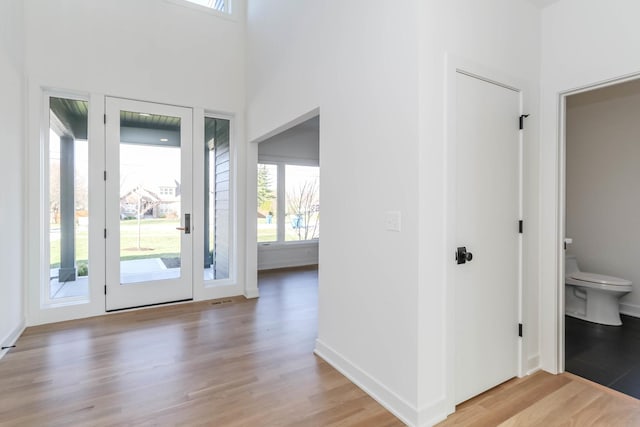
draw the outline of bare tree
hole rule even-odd
[[[287,201],[289,214],[294,215],[292,222],[297,233],[299,240],[307,240],[314,239],[319,237],[319,203],[318,180],[317,179],[307,180],[297,188],[287,193]]]
[[[80,170],[76,170],[74,179],[75,191],[75,203],[76,209],[84,210],[88,210],[88,180],[85,172]]]
[[[49,218],[51,223],[58,224],[60,220],[59,216],[60,202],[60,164],[59,159],[51,159],[49,169],[49,200],[51,217]]]

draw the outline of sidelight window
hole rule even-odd
[[[204,214],[205,221],[204,228],[204,266],[205,270],[204,275],[205,280],[230,279],[231,207],[230,121],[226,119],[205,117],[204,163],[205,161]]]
[[[89,204],[88,199],[88,101],[57,97],[49,97],[49,126],[48,137],[45,142],[46,164],[48,171],[45,175],[46,179],[45,206],[48,211],[45,220],[47,230],[49,263],[48,268],[49,275],[48,300],[75,299],[88,297],[89,256],[88,251]]]

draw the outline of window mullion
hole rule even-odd
[[[286,218],[286,203],[285,199],[286,189],[285,164],[279,162],[277,165],[278,172],[277,173],[277,211],[278,219],[277,240],[280,244],[285,241],[285,232],[286,226],[285,222]]]

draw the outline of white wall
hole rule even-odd
[[[451,383],[453,376],[453,356],[444,351],[454,333],[449,323],[455,304],[451,304],[447,313],[447,292],[453,285],[447,271],[452,264],[455,245],[447,240],[454,230],[447,218],[452,217],[454,212],[447,212],[447,204],[456,191],[447,180],[447,148],[450,136],[447,132],[447,83],[454,72],[446,67],[455,63],[467,70],[504,83],[515,82],[515,86],[524,91],[524,111],[531,113],[524,134],[524,271],[523,307],[524,339],[523,369],[525,373],[538,367],[538,283],[537,272],[538,218],[537,185],[538,135],[538,103],[540,12],[533,4],[523,0],[498,0],[482,1],[466,0],[422,2],[420,106],[420,238],[421,246],[418,260],[420,266],[419,291],[420,334],[419,373],[419,406],[422,420],[426,422],[436,419],[453,410]]]
[[[329,1],[250,0],[248,10],[248,135],[250,140],[257,139],[317,108],[321,111],[320,146],[322,218],[322,234],[320,247],[319,324],[317,351],[380,399],[392,405],[401,416],[415,413],[417,382],[417,293],[418,161],[418,93],[418,41],[417,0],[403,2],[393,7],[381,0]],[[395,210],[402,212],[403,231],[399,233],[384,230],[384,211]]]
[[[558,262],[563,255],[559,235],[563,221],[558,215],[560,200],[561,177],[558,172],[559,164],[562,160],[559,135],[560,93],[640,72],[640,57],[629,53],[635,51],[640,44],[640,32],[637,25],[637,17],[640,12],[640,4],[632,0],[620,0],[613,3],[594,0],[563,0],[543,10],[542,20],[541,114],[540,197],[541,232],[540,236],[541,334],[542,367],[552,372],[560,369],[558,355],[560,338],[558,292],[562,285],[562,273]]]
[[[454,408],[447,398],[446,271],[449,261],[446,239],[445,147],[445,56],[450,53],[526,85],[525,108],[537,112],[539,67],[539,10],[525,0],[404,2],[391,9],[382,1],[326,2],[300,1],[296,2],[249,0],[248,137],[255,140],[318,106],[322,117],[320,137],[321,195],[323,206],[323,232],[320,250],[320,318],[318,346],[322,355],[329,354],[331,363],[343,369],[410,424],[427,424],[443,417]],[[526,141],[525,216],[528,233],[524,243],[527,266],[537,266],[537,118],[534,112],[529,122]],[[531,367],[537,367],[537,271],[535,267],[525,270],[525,301],[526,357]],[[383,213],[388,210],[401,210],[403,232],[393,233],[383,230]],[[345,214],[359,221],[354,225],[342,220]]]
[[[265,270],[304,266],[317,265],[319,258],[319,246],[318,241],[288,244],[262,243],[258,244],[258,270]]]
[[[2,0],[0,4],[0,94],[0,127],[2,135],[0,142],[2,153],[0,157],[0,181],[4,184],[0,200],[0,270],[2,277],[2,284],[0,288],[0,346],[10,345],[21,331],[24,324],[23,295],[23,286],[24,278],[22,273],[24,216],[23,182],[24,144],[23,134],[24,122],[24,37],[23,6],[21,0]]]
[[[244,129],[245,79],[245,8],[243,0],[234,1],[235,18],[224,18],[166,1],[154,0],[56,0],[46,1],[26,0],[25,5],[26,29],[26,59],[29,89],[29,140],[31,224],[29,228],[30,259],[38,260],[40,243],[37,238],[38,192],[37,175],[41,96],[42,87],[90,94],[90,129],[92,144],[100,144],[104,137],[101,118],[105,95],[179,105],[234,115],[233,141],[236,145],[237,186],[239,190],[237,202],[237,240],[235,247],[238,253],[236,288],[224,291],[242,295],[251,284],[255,288],[255,277],[247,285],[244,261],[246,224],[245,220],[246,154]],[[99,282],[91,291],[91,303],[56,309],[59,314],[51,315],[54,310],[39,310],[37,261],[29,263],[30,299],[29,322],[36,323],[56,319],[95,315],[104,312],[104,298],[100,293],[102,286]],[[198,298],[206,297],[208,289],[195,289]]]
[[[55,88],[97,93],[188,106],[199,106],[223,112],[241,112],[244,104],[244,9],[242,1],[234,1],[234,7],[240,15],[236,21],[219,17],[163,0],[112,0],[107,2],[98,0],[54,0],[48,1],[26,0],[27,42],[27,66],[31,83],[48,85]]]
[[[634,282],[634,291],[621,300],[622,312],[640,317],[640,246],[640,218],[636,215],[640,208],[640,198],[636,197],[640,176],[638,161],[640,157],[640,120],[640,81],[635,81],[569,97],[567,104],[566,149],[566,234],[574,239],[567,252],[577,257],[581,270],[625,278]]]

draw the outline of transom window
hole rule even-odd
[[[181,0],[198,6],[200,6],[209,9],[227,14],[231,14],[231,0]]]

